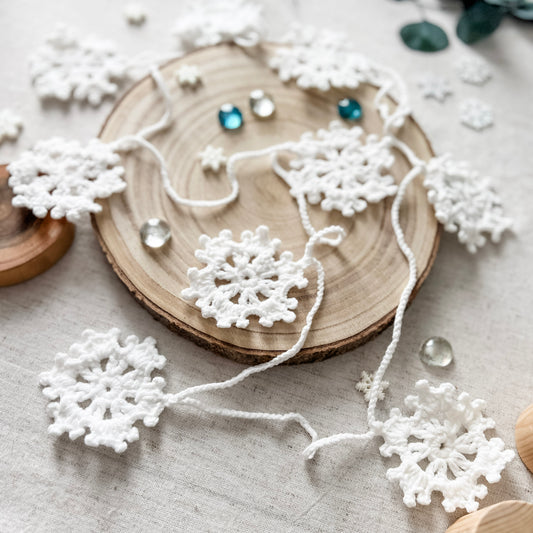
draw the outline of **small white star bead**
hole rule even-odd
[[[218,173],[223,165],[225,166],[227,159],[224,155],[223,148],[219,147],[215,147],[208,145],[203,151],[198,154],[198,158],[200,159],[202,169],[207,170],[211,170],[216,173]]]
[[[356,389],[360,392],[364,394],[364,398],[367,403],[370,401],[370,396],[371,390],[373,383],[373,373],[367,373],[366,371],[362,371],[360,381],[356,385]],[[377,395],[378,401],[383,400],[385,397],[384,391],[389,387],[389,381],[382,381],[379,386]]]
[[[129,3],[124,9],[123,13],[128,23],[132,25],[141,25],[145,22],[147,15],[146,9],[142,4],[138,3]]]
[[[472,56],[473,57],[463,57],[455,64],[458,75],[463,82],[476,85],[483,85],[491,78],[492,74],[489,66],[486,61],[480,58]]]
[[[445,101],[446,97],[452,94],[452,91],[448,80],[441,76],[430,73],[428,73],[419,77],[419,78],[417,83],[423,96],[426,98],[433,98],[440,102]]]
[[[492,125],[494,121],[492,107],[489,105],[475,98],[471,98],[464,101],[460,104],[460,121],[466,126],[478,131],[480,131]]]
[[[23,124],[22,119],[12,111],[9,109],[0,110],[0,144],[7,139],[11,140],[15,140],[19,137]]]
[[[177,70],[176,74],[178,82],[181,86],[196,86],[200,82],[201,78],[201,74],[200,69],[195,65],[191,65],[185,64]]]

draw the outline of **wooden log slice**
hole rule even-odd
[[[58,261],[70,247],[75,233],[75,226],[64,219],[60,220],[55,220],[48,216],[44,219],[36,218],[28,209],[12,207],[11,201],[13,196],[12,191],[8,184],[9,175],[5,165],[0,165],[0,286],[7,286],[19,283],[34,277],[48,269]]]
[[[147,150],[137,150],[124,156],[126,191],[102,202],[103,211],[93,217],[93,224],[103,249],[116,273],[141,304],[171,328],[201,345],[232,359],[249,364],[265,361],[293,345],[298,338],[307,313],[315,300],[316,278],[310,268],[308,288],[291,292],[299,301],[296,320],[291,324],[277,323],[271,328],[264,328],[253,318],[248,329],[218,329],[213,319],[203,319],[198,308],[180,297],[181,290],[188,286],[187,268],[200,265],[194,255],[200,234],[214,235],[229,227],[237,240],[242,231],[266,223],[272,236],[282,239],[282,249],[293,251],[296,259],[302,255],[307,237],[300,220],[296,204],[284,182],[272,171],[268,157],[242,161],[237,165],[240,193],[238,200],[222,208],[193,208],[177,206],[166,196],[161,183],[157,162]],[[228,194],[229,188],[224,171],[217,175],[202,171],[197,154],[209,144],[223,147],[226,154],[265,147],[289,140],[298,140],[302,133],[327,127],[330,121],[338,119],[337,102],[345,96],[354,96],[363,106],[364,118],[359,123],[366,132],[381,132],[381,122],[372,101],[377,89],[366,85],[350,91],[331,90],[327,93],[300,90],[292,83],[284,84],[268,66],[268,56],[272,53],[273,45],[247,51],[232,45],[219,45],[194,52],[163,67],[162,74],[170,88],[176,121],[172,127],[150,139],[166,158],[173,187],[184,197],[195,199],[216,199]],[[391,323],[402,290],[408,280],[408,266],[396,243],[390,220],[391,198],[351,218],[344,217],[338,212],[325,213],[318,207],[310,207],[311,220],[317,229],[336,223],[346,228],[348,236],[337,249],[318,245],[316,252],[326,271],[326,294],[304,348],[291,363],[317,361],[353,348],[374,336]],[[415,294],[428,273],[437,253],[440,231],[421,181],[417,179],[409,188],[401,212],[401,223],[418,262],[418,281]],[[104,124],[100,137],[104,141],[112,141],[157,121],[163,113],[163,103],[148,76],[136,84],[117,104]],[[140,242],[139,227],[152,216],[167,220],[172,230],[172,240],[160,251],[147,251]],[[249,92],[258,87],[274,96],[278,110],[272,120],[256,120],[251,113],[248,102]],[[422,159],[433,156],[430,144],[417,124],[409,118],[400,135]],[[245,124],[239,131],[229,132],[222,129],[217,121],[218,107],[227,102],[237,105],[243,113]],[[175,81],[176,70],[183,64],[199,65],[203,83],[197,89],[181,88]],[[398,154],[392,172],[398,182],[410,168],[404,157]]]
[[[532,474],[533,472],[533,403],[521,413],[516,423],[515,430],[515,440],[518,453],[523,462]]]

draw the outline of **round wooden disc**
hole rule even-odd
[[[523,462],[529,470],[533,473],[533,403],[521,413],[516,423],[515,430],[515,439],[517,450]]]
[[[75,226],[64,219],[56,221],[49,216],[43,219],[36,218],[28,209],[13,207],[11,203],[12,197],[12,191],[8,184],[9,175],[5,165],[0,165],[0,286],[7,286],[22,282],[38,275],[54,265],[68,250],[73,240],[75,232]]]
[[[200,344],[233,359],[250,364],[267,360],[292,346],[297,340],[316,293],[316,277],[310,268],[308,288],[290,293],[298,298],[297,319],[291,324],[277,323],[271,328],[264,328],[253,318],[248,329],[218,329],[213,319],[203,319],[198,308],[180,297],[180,291],[188,286],[187,268],[200,265],[194,255],[200,234],[213,236],[228,227],[238,239],[243,230],[267,224],[271,236],[282,239],[282,250],[292,250],[296,258],[301,256],[308,238],[301,224],[296,204],[284,182],[272,171],[268,156],[240,162],[237,167],[240,190],[239,198],[230,205],[219,208],[190,208],[175,205],[163,191],[157,163],[147,150],[137,150],[124,156],[126,191],[102,202],[103,211],[93,217],[93,224],[103,248],[115,271],[140,303],[170,327]],[[330,121],[338,118],[336,105],[339,99],[349,95],[357,98],[364,110],[364,117],[360,124],[366,132],[380,132],[381,122],[372,102],[376,89],[365,85],[354,91],[301,91],[293,83],[283,84],[267,64],[274,45],[248,51],[232,45],[220,45],[197,51],[162,67],[162,74],[171,90],[175,123],[167,130],[151,139],[165,157],[173,186],[184,197],[195,199],[216,199],[228,194],[229,188],[224,171],[217,175],[202,171],[197,154],[209,144],[223,147],[226,154],[256,149],[299,138],[302,133],[327,127]],[[408,278],[407,263],[396,243],[390,220],[391,200],[388,199],[349,219],[336,212],[325,213],[318,207],[310,207],[311,220],[317,229],[336,223],[346,228],[348,236],[338,248],[318,245],[316,253],[326,270],[326,294],[304,348],[291,362],[317,361],[352,348],[374,336],[391,322],[402,290]],[[401,221],[406,237],[418,260],[418,288],[426,277],[436,255],[440,231],[421,181],[417,179],[410,187],[402,206]],[[135,85],[117,104],[104,125],[100,135],[102,141],[111,141],[158,121],[163,111],[163,103],[150,78],[145,78]],[[151,217],[163,218],[172,227],[172,238],[168,246],[160,251],[147,251],[139,240],[139,227]],[[254,118],[249,110],[248,95],[256,87],[274,95],[278,111],[272,120],[262,121]],[[223,131],[217,120],[219,106],[227,102],[237,105],[243,113],[245,124],[239,131]],[[422,158],[432,157],[431,147],[417,124],[409,118],[401,136]],[[176,70],[184,63],[199,65],[204,83],[196,89],[181,88],[175,81]],[[399,182],[411,167],[399,153],[391,172]]]

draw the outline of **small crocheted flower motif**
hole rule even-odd
[[[193,87],[197,85],[201,80],[201,76],[200,69],[195,65],[189,65],[185,64],[177,70],[176,75],[178,83],[182,86],[189,86]]]
[[[124,16],[129,24],[134,25],[141,25],[145,22],[147,15],[146,8],[142,4],[138,3],[128,3],[125,7],[123,12]]]
[[[31,209],[36,217],[43,218],[50,212],[51,217],[57,219],[65,217],[72,222],[78,221],[83,213],[97,213],[102,209],[95,199],[108,197],[117,192],[122,192],[127,185],[122,178],[124,170],[120,163],[120,158],[108,144],[103,143],[97,139],[91,140],[85,147],[76,141],[70,141],[60,138],[53,138],[48,140],[38,142],[33,149],[22,153],[17,160],[7,166],[10,176],[8,183],[13,190],[14,196],[12,202],[13,206]]]
[[[152,371],[165,367],[166,358],[158,353],[155,340],[150,337],[141,342],[134,336],[128,336],[122,344],[119,340],[120,331],[114,328],[105,333],[98,333],[89,329],[83,332],[81,342],[73,344],[67,353],[57,353],[52,370],[40,374],[40,382],[43,387],[43,394],[50,401],[46,410],[54,422],[49,426],[49,433],[58,436],[67,432],[72,441],[85,434],[84,443],[94,447],[101,445],[111,447],[119,454],[127,450],[127,444],[138,440],[140,434],[134,424],[141,419],[147,427],[154,427],[165,406],[164,378],[151,376]]]
[[[444,102],[447,97],[452,94],[451,86],[448,80],[441,76],[430,73],[420,76],[417,83],[423,96],[426,98],[432,98],[440,102]]]
[[[218,173],[223,165],[224,167],[228,159],[224,156],[223,147],[215,147],[208,145],[203,151],[198,154],[200,160],[202,169],[207,170],[211,170],[216,173]]]
[[[177,22],[172,33],[177,37],[179,47],[182,51],[186,52],[199,48],[218,44],[222,42],[233,42],[241,46],[252,46],[258,43],[263,33],[263,26],[262,5],[247,0],[194,0],[188,4],[187,9]]]
[[[269,63],[271,68],[277,71],[281,81],[288,81],[294,78],[298,86],[305,89],[316,88],[323,91],[328,91],[331,87],[342,88],[357,88],[360,83],[369,81],[370,77],[376,75],[365,57],[354,52],[344,35],[326,30],[319,30],[312,27],[294,26],[284,40],[293,46],[279,47]]]
[[[345,128],[339,121],[333,121],[328,130],[320,129],[314,137],[310,131],[304,134],[299,143],[295,143],[290,151],[295,153],[296,157],[290,161],[290,170],[281,175],[291,188],[290,192],[295,197],[305,196],[311,204],[319,204],[324,211],[339,210],[346,218],[366,209],[368,203],[375,203],[395,194],[397,189],[392,176],[383,172],[391,168],[395,158],[390,149],[390,138],[368,134],[364,142],[360,139],[364,131],[359,127]]]
[[[376,424],[376,431],[384,440],[379,452],[385,457],[399,455],[400,465],[387,471],[387,478],[392,481],[398,481],[404,494],[403,500],[406,506],[413,507],[417,504],[429,505],[433,491],[443,493],[443,508],[450,513],[460,507],[472,512],[479,508],[476,498],[481,499],[487,495],[487,487],[477,481],[483,475],[489,483],[499,482],[504,466],[514,458],[514,451],[505,448],[504,442],[498,438],[487,439],[484,432],[495,427],[494,421],[483,416],[482,411],[486,406],[483,400],[473,399],[465,392],[458,394],[454,386],[446,382],[438,387],[431,387],[425,379],[416,383],[416,395],[406,397],[404,401],[406,408],[413,414],[405,415],[397,408],[392,409],[388,420]]]
[[[23,124],[22,119],[12,111],[9,109],[0,110],[0,144],[7,139],[11,140],[15,140],[19,137]]]
[[[463,124],[478,131],[482,130],[492,125],[494,121],[492,107],[477,99],[473,98],[463,101],[460,105],[460,119]]]
[[[367,373],[366,371],[362,371],[360,381],[356,383],[356,388],[359,392],[363,393],[365,401],[368,403],[370,400],[370,395],[373,383],[373,373]],[[389,381],[382,381],[379,386],[378,391],[377,397],[378,401],[385,399],[385,392],[389,387]]]
[[[499,242],[502,233],[512,227],[512,220],[504,216],[501,199],[492,188],[490,178],[481,177],[478,172],[472,171],[467,162],[457,162],[452,160],[450,154],[431,159],[427,165],[424,184],[428,190],[428,200],[433,204],[437,220],[443,224],[445,230],[452,233],[457,232],[459,241],[464,244],[470,253],[475,253],[479,247],[485,246],[487,238],[482,234],[489,233],[493,242]]]
[[[482,85],[490,79],[492,74],[489,66],[485,61],[480,58],[471,56],[473,57],[463,57],[455,64],[458,75],[463,82],[478,85]]]
[[[117,92],[119,83],[125,80],[128,74],[128,67],[125,58],[117,54],[114,46],[111,42],[90,37],[81,39],[77,36],[75,31],[64,26],[58,26],[54,32],[47,37],[45,43],[36,50],[30,57],[30,70],[31,78],[40,99],[49,99],[87,101],[94,106],[98,106],[105,96],[114,96]]]
[[[270,239],[268,228],[260,225],[255,232],[247,231],[242,232],[240,242],[234,241],[231,230],[224,230],[216,237],[211,238],[203,234],[199,240],[201,247],[195,254],[198,260],[206,265],[203,269],[189,268],[188,273],[190,287],[182,291],[183,298],[194,301],[200,309],[204,318],[214,318],[219,328],[228,328],[235,324],[238,328],[246,328],[249,324],[249,316],[258,316],[261,326],[270,327],[277,321],[293,322],[295,318],[294,310],[298,304],[297,298],[287,296],[292,288],[302,289],[307,286],[308,281],[304,274],[305,265],[300,261],[293,261],[293,253],[286,251],[277,256],[281,243],[279,239]]]

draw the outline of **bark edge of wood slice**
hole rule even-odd
[[[281,238],[283,250],[292,250],[296,259],[301,256],[308,237],[302,227],[296,205],[286,185],[272,171],[268,157],[239,162],[237,169],[240,188],[239,198],[230,205],[220,208],[191,208],[176,206],[166,195],[160,182],[159,168],[149,152],[140,149],[123,156],[127,191],[101,201],[103,212],[92,216],[93,226],[103,250],[113,269],[138,302],[168,327],[204,347],[239,362],[251,364],[267,361],[292,346],[298,338],[307,313],[314,301],[316,286],[314,274],[309,269],[309,287],[290,293],[300,300],[293,324],[277,323],[271,328],[263,328],[253,318],[247,330],[217,328],[213,319],[203,319],[200,310],[180,297],[181,290],[188,286],[187,268],[200,265],[194,255],[200,234],[217,235],[224,228],[232,229],[235,240],[245,230],[264,224],[269,225],[271,237]],[[252,51],[225,44],[199,50],[162,66],[161,72],[170,89],[176,121],[169,129],[151,139],[165,157],[173,187],[185,198],[210,199],[224,197],[229,191],[224,171],[217,175],[202,171],[196,155],[209,144],[223,147],[226,154],[268,146],[289,140],[297,140],[302,133],[327,127],[331,120],[338,120],[337,101],[347,96],[354,96],[363,105],[364,117],[358,124],[367,132],[380,132],[381,122],[372,103],[376,88],[366,85],[354,90],[302,91],[293,83],[283,83],[267,64],[274,45],[264,45]],[[288,364],[318,361],[354,348],[376,336],[392,322],[400,295],[408,278],[408,265],[396,243],[390,220],[391,198],[350,218],[310,206],[310,218],[317,229],[336,223],[346,228],[349,235],[337,249],[318,245],[316,252],[326,271],[326,294],[303,349]],[[421,179],[417,178],[408,190],[401,211],[401,223],[407,239],[417,258],[418,277],[412,300],[429,273],[438,249],[441,228],[428,201]],[[100,133],[101,140],[109,142],[157,121],[163,113],[163,104],[150,78],[146,77],[134,85],[117,103],[106,120]],[[142,246],[138,233],[141,225],[152,216],[167,220],[172,230],[171,241],[160,251],[149,251]],[[274,96],[277,108],[273,120],[254,120],[248,105],[248,92],[258,87]],[[400,135],[420,157],[427,159],[434,156],[429,141],[413,119],[409,118]],[[223,131],[217,120],[218,107],[227,102],[237,105],[244,114],[244,126],[236,132]],[[175,71],[184,63],[199,65],[203,83],[196,89],[182,88],[175,81]],[[397,154],[391,173],[398,182],[410,168],[403,156]]]
[[[446,533],[533,533],[533,504],[524,501],[516,500],[508,500],[479,510],[460,518],[446,530]]]
[[[42,219],[35,217],[28,209],[12,207],[11,200],[13,195],[8,183],[9,174],[5,165],[0,165],[0,287],[14,285],[30,279],[42,273],[51,267],[67,252],[71,245],[75,234],[75,226],[64,219],[54,220],[49,215]]]
[[[521,413],[516,423],[515,430],[515,440],[518,453],[522,461],[531,473],[533,473],[533,404],[532,404]]]

